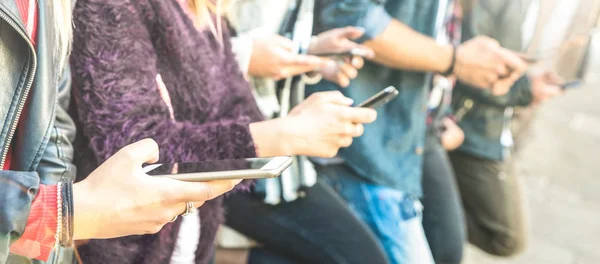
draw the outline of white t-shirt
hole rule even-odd
[[[170,262],[170,264],[195,264],[196,251],[199,243],[200,234],[201,222],[199,211],[186,216],[180,216],[183,218],[181,224],[178,235],[177,240]]]

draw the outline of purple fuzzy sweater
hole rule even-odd
[[[74,107],[71,112],[78,117],[80,131],[76,145],[78,153],[76,161],[79,168],[79,176],[84,176],[122,147],[143,138],[152,138],[160,145],[160,162],[181,162],[252,157],[256,155],[248,124],[262,118],[231,50],[228,30],[224,30],[224,44],[220,44],[209,30],[199,32],[176,0],[79,0],[74,11],[75,32],[72,58]],[[166,225],[159,234],[106,240],[93,240],[78,249],[85,263],[168,263],[174,247],[180,222]],[[202,224],[200,241],[195,263],[206,263],[212,255],[214,237],[223,217],[220,198],[205,204],[200,210]],[[175,120],[171,119],[169,110],[160,95],[156,80],[157,73],[161,75],[171,98]]]

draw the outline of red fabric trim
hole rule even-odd
[[[47,261],[52,250],[56,243],[55,235],[57,231],[57,217],[58,213],[57,196],[57,185],[50,186],[40,185],[39,191],[32,203],[30,212],[25,231],[19,239],[10,246],[10,252],[14,254],[36,259],[43,261]]]
[[[19,10],[22,21],[26,28],[28,28],[28,22],[29,8],[33,8],[35,9],[33,15],[34,15],[33,26],[33,30],[30,35],[31,42],[32,41],[35,45],[37,33],[38,19],[37,4],[36,4],[32,7],[29,6],[29,0],[16,0],[17,6]],[[26,32],[29,34],[31,32]],[[34,2],[37,3],[37,0]]]
[[[3,169],[4,170],[10,170],[11,164],[12,150],[12,146],[10,146],[8,151],[7,155]]]

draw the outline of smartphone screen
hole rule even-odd
[[[269,163],[274,158],[250,158],[248,159],[218,160],[186,163],[153,164],[144,167],[144,171],[149,175],[161,175],[178,174],[225,171],[246,170],[252,169],[259,170]]]

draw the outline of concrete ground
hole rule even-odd
[[[509,259],[501,259],[493,258],[472,247],[467,248],[465,264],[600,264],[600,54],[596,54],[590,66],[591,71],[584,86],[548,103],[541,108],[533,125],[533,137],[519,154],[518,173],[524,178],[528,188],[532,236],[528,250],[520,256]],[[600,43],[597,44],[596,52],[600,53]]]

